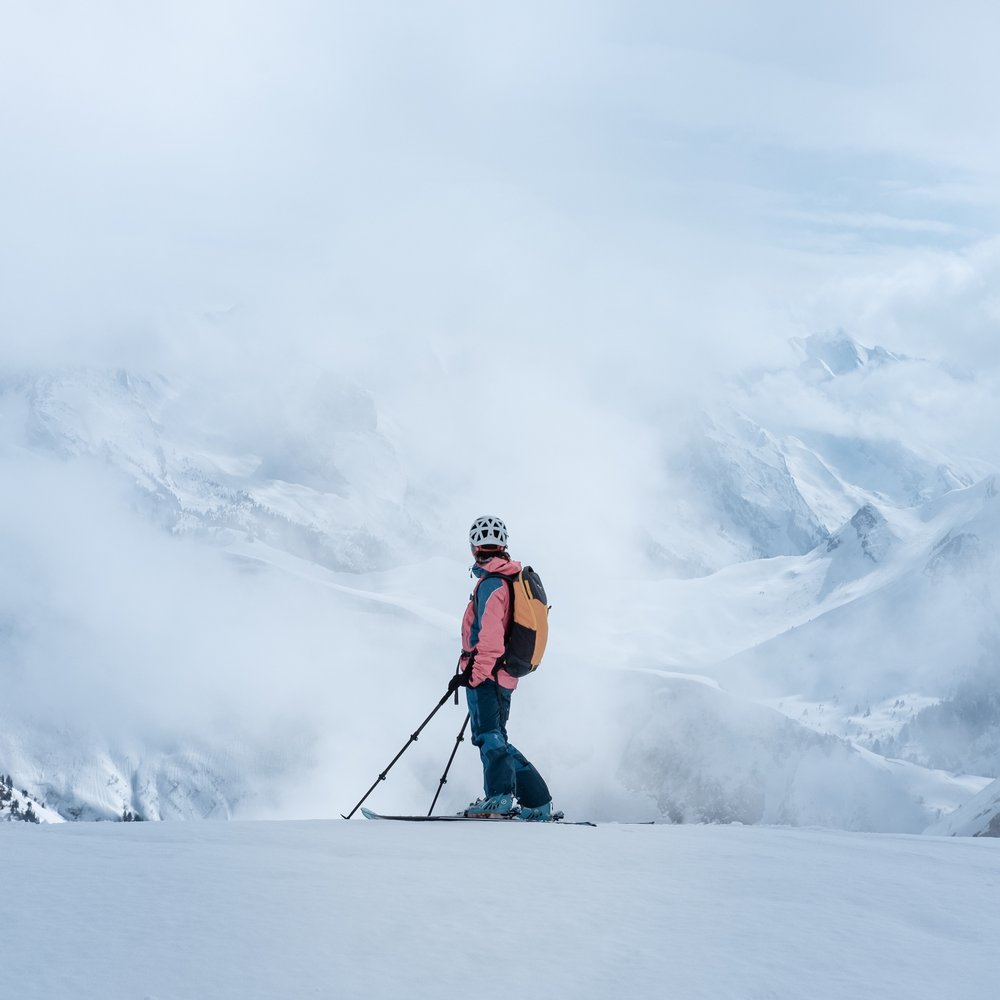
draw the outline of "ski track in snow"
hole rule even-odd
[[[565,996],[585,1000],[609,997],[790,1000],[932,1000],[993,995],[1000,970],[1000,909],[995,905],[1000,879],[1000,842],[751,827],[602,826],[598,827],[408,825],[318,821],[261,823],[68,824],[41,828],[16,824],[0,827],[8,904],[3,936],[8,983],[23,1000],[71,996],[80,1000],[244,1000],[313,997],[341,998]]]

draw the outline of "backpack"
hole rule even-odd
[[[509,628],[505,640],[505,652],[494,670],[494,676],[501,667],[514,677],[522,677],[536,670],[541,661],[547,641],[549,608],[541,579],[531,566],[525,566],[517,575],[489,574],[504,580],[508,584],[512,610]]]

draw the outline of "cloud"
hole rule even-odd
[[[673,516],[657,498],[663,459],[691,408],[728,394],[724,374],[782,360],[787,337],[841,327],[865,343],[958,362],[981,373],[967,401],[929,379],[914,385],[934,405],[879,415],[884,423],[914,419],[932,436],[937,413],[970,432],[995,421],[997,131],[986,127],[998,87],[993,8],[967,2],[945,15],[893,3],[822,10],[775,0],[762,5],[625,3],[353,5],[298,1],[282,5],[216,0],[145,9],[112,2],[11,7],[0,42],[0,218],[0,362],[6,371],[79,365],[163,372],[177,389],[170,424],[265,460],[272,474],[318,482],[327,473],[324,402],[356,383],[399,468],[398,491],[427,527],[430,547],[462,567],[465,524],[487,510],[506,516],[522,553],[544,568],[561,606],[586,605],[594,565],[610,578],[626,574],[643,524]],[[29,629],[21,683],[62,703],[172,724],[192,703],[256,727],[303,699],[319,705],[318,730],[359,734],[347,703],[366,686],[349,665],[376,672],[383,658],[395,671],[378,709],[408,727],[408,640],[442,650],[420,630],[358,619],[300,588],[248,573],[144,526],[129,508],[131,490],[94,463],[34,464],[4,432],[5,522],[9,524],[4,599]],[[335,735],[324,760],[367,759],[368,742]],[[150,634],[162,638],[136,673],[134,651]]]
[[[837,309],[845,324],[861,341],[891,345],[894,349],[947,361],[971,373],[994,370],[1000,358],[995,332],[1000,313],[1000,298],[995,291],[1000,263],[1000,241],[993,237],[954,251],[924,250],[905,255],[895,254],[869,273],[844,275],[833,281],[815,298],[816,311],[829,315]]]
[[[200,364],[213,334],[199,317],[224,315],[239,334],[225,343],[231,360],[272,365],[278,339],[301,364],[357,353],[362,340],[378,355],[416,341],[447,352],[484,339],[553,344],[549,371],[592,365],[625,379],[650,366],[679,389],[794,332],[796,309],[837,273],[864,273],[877,258],[881,227],[862,225],[860,245],[826,241],[829,220],[888,220],[927,241],[959,239],[969,222],[951,199],[917,212],[908,190],[951,190],[934,171],[951,171],[963,191],[988,191],[989,155],[973,147],[985,133],[972,111],[991,92],[991,61],[959,74],[958,26],[850,7],[834,20],[775,1],[748,16],[734,3],[666,13],[655,4],[515,5],[493,13],[446,3],[359,12],[339,4],[249,5],[220,2],[138,14],[110,2],[50,17],[30,7],[11,12],[3,46],[0,115],[12,151],[1,166],[8,237],[0,253],[8,288],[2,309],[6,359],[154,359],[165,340],[174,354]],[[919,94],[934,81],[944,94],[931,104]]]

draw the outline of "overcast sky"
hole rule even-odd
[[[153,6],[111,2],[22,4],[2,0],[0,42],[0,332],[6,359],[153,360],[153,346],[199,362],[213,333],[204,316],[223,317],[243,353],[289,343],[310,363],[358,350],[359,340],[479,355],[519,336],[544,338],[559,366],[617,362],[619,378],[650,354],[681,371],[770,350],[789,336],[842,326],[865,342],[932,351],[945,334],[965,360],[995,353],[1000,192],[999,71],[995,53],[1000,11],[994,4],[832,3],[455,3],[184,2]]]
[[[252,449],[262,421],[301,423],[301,400],[321,394],[325,372],[354,377],[374,395],[381,428],[400,454],[404,471],[456,499],[456,519],[515,499],[533,481],[558,517],[567,516],[565,467],[576,469],[575,492],[602,500],[601,510],[577,509],[582,527],[649,489],[646,474],[660,454],[647,416],[707,395],[731,369],[788,362],[787,338],[840,329],[868,345],[945,360],[979,376],[974,408],[961,407],[963,427],[995,424],[1000,342],[1000,123],[998,119],[1000,7],[966,0],[944,7],[887,0],[879,4],[546,2],[497,5],[458,3],[181,2],[155,7],[117,2],[17,4],[0,0],[0,365],[110,364],[164,372],[183,383],[202,378],[187,419],[232,430],[227,446]],[[508,427],[507,494],[467,473],[483,442],[468,414],[476,391],[527,401]],[[932,427],[961,409],[940,397],[925,421]],[[544,427],[544,447],[520,447]]]
[[[508,4],[186,1],[153,7],[120,2],[20,4],[0,0],[0,365],[110,364],[164,372],[182,384],[201,379],[186,419],[230,431],[225,447],[253,448],[262,420],[302,424],[300,400],[321,394],[325,372],[354,377],[374,395],[380,421],[408,473],[456,500],[456,518],[515,502],[530,481],[558,518],[574,509],[581,528],[648,490],[647,470],[659,460],[648,414],[671,427],[662,407],[699,402],[733,369],[788,363],[787,338],[840,329],[868,345],[945,360],[979,375],[974,412],[961,409],[966,425],[995,423],[1000,345],[1000,123],[996,109],[1000,7],[966,0],[944,7],[887,0],[878,4],[553,2]],[[504,460],[509,488],[467,474],[483,443],[469,414],[473,399],[497,393],[525,401]],[[598,511],[565,500],[569,487],[602,503]],[[929,425],[961,410],[938,398]],[[541,426],[544,447],[523,448]]]

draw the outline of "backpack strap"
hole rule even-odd
[[[514,606],[514,582],[519,574],[512,576],[500,573],[490,572],[481,577],[480,581],[490,578],[499,578],[507,584],[510,618],[505,628],[504,641],[506,646],[509,639],[510,631],[513,620]],[[504,668],[506,661],[506,648],[505,653],[498,658],[492,671],[492,677],[496,680],[500,670]]]

